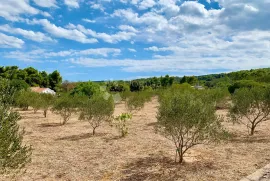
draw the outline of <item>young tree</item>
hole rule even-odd
[[[40,94],[40,108],[43,110],[43,114],[46,119],[48,112],[49,109],[53,104],[55,100],[55,97],[53,95],[49,94]]]
[[[150,101],[153,95],[153,92],[149,91],[143,91],[141,92],[135,92],[130,94],[126,99],[126,107],[129,111],[130,113],[136,111],[138,111],[144,107],[145,103]]]
[[[268,121],[270,120],[270,89],[268,88],[257,88],[255,87],[250,89],[246,88],[241,88],[236,91],[232,97],[232,105],[230,109],[229,116],[233,122],[241,123],[246,125],[249,131],[249,135],[254,135],[255,130],[257,126],[258,125],[263,122]]]
[[[22,108],[23,111],[27,111],[32,102],[32,98],[33,92],[21,90],[21,91],[16,93],[16,96],[15,103],[18,107]]]
[[[185,154],[188,150],[196,145],[205,143],[214,140],[218,140],[224,131],[221,126],[222,118],[217,116],[213,104],[206,103],[201,99],[193,94],[189,92],[167,92],[159,98],[160,105],[157,116],[158,123],[157,130],[162,133],[165,137],[174,142],[176,149],[176,155],[175,162],[177,159],[177,155],[179,158],[179,163],[184,162],[183,158]]]
[[[30,103],[29,105],[33,108],[34,112],[34,113],[38,113],[36,112],[41,109],[42,99],[41,100],[41,95],[39,93],[31,92],[31,97],[28,97]]]
[[[127,122],[132,119],[132,114],[128,113],[123,113],[114,118],[113,123],[112,121],[113,126],[115,126],[118,130],[121,135],[121,137],[125,137],[128,133],[128,129]]]
[[[13,104],[14,94],[14,90],[9,84],[7,80],[1,80],[0,83],[0,141],[0,174],[5,173],[11,171],[18,171],[23,168],[27,163],[31,161],[31,147],[22,144],[23,140],[23,131],[20,131],[17,122],[20,118],[18,113],[12,111],[11,106]]]
[[[107,97],[102,94],[94,94],[90,99],[86,99],[86,100],[82,106],[81,111],[81,113],[79,119],[81,120],[88,121],[94,130],[92,132],[94,136],[96,132],[96,128],[101,125],[103,121],[109,121],[113,118],[112,117],[114,110],[114,101],[112,97]]]
[[[55,113],[60,115],[63,119],[62,125],[65,125],[69,120],[72,114],[76,112],[76,101],[73,96],[67,95],[63,95],[56,99],[56,100],[52,108],[52,111]]]

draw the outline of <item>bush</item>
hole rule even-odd
[[[139,81],[135,80],[133,81],[131,81],[130,86],[130,90],[131,92],[135,92],[142,91],[144,88],[143,83]]]
[[[268,121],[270,120],[270,88],[250,88],[252,89],[244,88],[240,88],[242,89],[238,89],[232,97],[232,102],[233,104],[230,109],[229,116],[233,122],[240,123],[246,125],[249,130],[249,135],[254,135],[255,130],[257,126],[263,122]]]
[[[11,86],[17,90],[15,91],[25,90],[25,91],[29,89],[29,85],[23,80],[13,79],[15,80],[11,80]]]
[[[116,127],[121,135],[121,137],[125,137],[128,133],[128,131],[127,122],[132,119],[132,115],[128,113],[123,113],[121,114],[114,118],[112,125]]]
[[[176,147],[176,157],[179,156],[179,163],[183,163],[183,158],[186,152],[195,145],[202,144],[209,141],[216,140],[220,139],[224,132],[221,125],[222,118],[215,115],[215,110],[213,104],[206,103],[199,97],[189,92],[179,93],[181,92],[173,92],[168,91],[159,99],[160,105],[157,117],[158,123],[157,130],[163,134],[164,136],[173,141]]]
[[[93,129],[92,132],[94,136],[95,134],[96,128],[100,126],[101,125],[103,121],[109,121],[113,118],[112,117],[114,110],[114,101],[112,97],[111,96],[107,97],[101,94],[97,94],[88,99],[87,98],[83,104],[82,103],[81,111],[79,119],[80,120],[88,121]]]
[[[5,173],[10,171],[14,171],[16,172],[25,167],[25,165],[31,161],[31,147],[22,145],[23,139],[23,132],[19,131],[19,127],[17,121],[21,118],[17,112],[12,111],[11,106],[13,104],[15,92],[8,81],[4,81],[2,80],[0,84],[0,142],[0,173]]]

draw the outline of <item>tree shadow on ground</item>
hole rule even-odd
[[[157,180],[168,181],[180,179],[186,180],[186,177],[189,173],[194,172],[217,169],[216,167],[215,169],[213,162],[205,161],[195,161],[191,163],[185,163],[181,164],[175,163],[172,159],[172,158],[157,156],[148,156],[150,157],[142,158],[138,159],[133,162],[128,164],[122,171],[122,176],[121,181],[134,181],[153,180]]]
[[[106,135],[105,133],[97,133],[94,135],[91,133],[82,133],[84,134],[74,135],[68,136],[55,139],[55,141],[63,140],[72,141],[76,141],[89,138],[94,137],[98,137]]]
[[[152,127],[150,126],[155,127],[159,124],[156,122],[151,122],[153,123],[149,123],[146,125]]]
[[[63,126],[63,124],[59,123],[41,123],[43,124],[39,124],[38,127],[56,127]]]
[[[110,137],[105,137],[102,139],[106,142],[108,142],[116,140],[124,139],[126,137],[116,136],[112,136]]]
[[[270,143],[270,137],[264,136],[247,136],[243,137],[243,136],[241,137],[234,137],[231,139],[230,140],[231,142],[242,143]]]

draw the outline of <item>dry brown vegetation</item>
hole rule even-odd
[[[41,110],[35,115],[32,110],[20,112],[23,118],[19,123],[24,128],[26,132],[24,140],[27,144],[31,144],[33,148],[32,163],[28,164],[26,172],[16,176],[13,179],[10,175],[0,176],[0,180],[71,180],[121,180],[130,181],[149,180],[203,180],[207,181],[216,180],[237,180],[253,172],[257,169],[267,164],[270,160],[270,126],[265,123],[259,125],[254,137],[242,136],[247,134],[247,128],[241,125],[225,123],[225,127],[236,135],[232,140],[216,145],[204,145],[198,146],[191,150],[185,158],[186,163],[182,165],[174,163],[175,147],[170,141],[155,132],[154,126],[156,122],[156,113],[158,104],[156,99],[146,104],[144,108],[135,114],[129,124],[129,133],[126,138],[120,138],[116,129],[105,124],[97,129],[96,137],[91,135],[91,127],[88,122],[78,121],[78,115],[74,115],[66,125],[60,126],[61,118],[57,115],[50,113],[47,118],[44,118]],[[125,112],[125,104],[117,104],[115,114]],[[226,115],[227,110],[219,110],[217,113]]]

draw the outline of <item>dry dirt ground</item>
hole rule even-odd
[[[70,121],[64,126],[59,126],[60,117],[51,113],[44,119],[41,111],[35,114],[31,110],[24,112],[20,112],[23,118],[20,122],[20,125],[25,128],[26,134],[24,139],[27,144],[31,144],[33,148],[32,162],[28,164],[26,172],[12,178],[8,175],[4,176],[0,176],[0,180],[46,180],[50,181],[57,180],[75,180],[82,181],[91,180],[95,181],[102,180],[136,181],[145,180],[162,180],[209,181],[213,180],[222,181],[231,180],[229,181],[238,180],[252,173],[257,169],[264,166],[270,162],[270,124],[263,124],[258,127],[256,134],[252,139],[246,136],[247,130],[245,126],[233,125],[226,122],[226,127],[231,131],[235,133],[236,137],[229,141],[216,145],[200,145],[191,150],[185,158],[186,162],[183,166],[174,163],[175,148],[171,142],[158,134],[155,133],[154,127],[156,120],[157,100],[155,100],[146,104],[144,109],[135,114],[130,124],[130,134],[125,138],[119,138],[117,130],[105,124],[101,127],[97,129],[97,135],[93,137],[91,134],[91,128],[88,122],[77,121],[78,116],[74,115]],[[125,111],[124,104],[116,105],[116,115]],[[217,112],[220,114],[226,114],[225,110]]]

